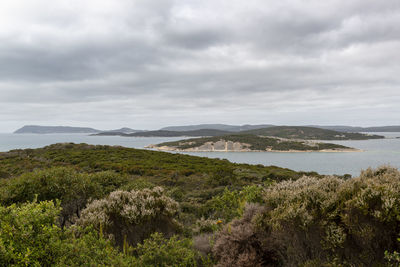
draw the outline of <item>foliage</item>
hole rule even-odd
[[[382,167],[375,170],[369,169],[363,172],[360,177],[348,180],[332,177],[317,178],[313,177],[305,177],[295,181],[284,181],[266,189],[264,194],[265,210],[258,215],[256,221],[257,228],[255,231],[257,235],[266,235],[262,243],[267,244],[267,240],[274,239],[273,249],[283,263],[288,266],[305,264],[309,262],[317,262],[321,265],[332,262],[361,266],[384,264],[384,251],[398,251],[397,235],[400,224],[400,171],[389,167]]]
[[[162,234],[156,232],[151,235],[150,238],[145,240],[143,244],[139,244],[135,250],[137,257],[137,266],[161,266],[159,267],[168,266],[180,266],[184,267],[188,266],[197,266],[197,261],[198,257],[197,253],[193,250],[192,245],[192,240],[185,238],[181,239],[180,240],[178,236],[174,236],[169,239],[164,238]]]
[[[214,143],[219,141],[232,142],[236,142],[244,144],[248,144],[250,150],[259,151],[264,151],[268,150],[277,151],[287,151],[291,150],[306,151],[310,150],[315,151],[326,149],[346,149],[350,148],[341,145],[326,143],[312,143],[304,141],[284,140],[278,138],[272,137],[264,137],[253,134],[234,134],[232,135],[228,135],[213,137],[207,137],[188,139],[178,141],[162,143],[157,145],[159,147],[167,146],[182,150],[199,147],[207,143]]]
[[[98,231],[102,230],[111,237],[122,247],[125,241],[133,246],[142,241],[155,231],[159,231],[170,234],[177,230],[177,224],[173,218],[178,213],[178,203],[165,195],[162,187],[156,187],[152,189],[145,189],[138,191],[134,190],[130,191],[115,191],[105,198],[100,200],[95,200],[86,207],[82,212],[82,217],[77,221],[78,225],[87,226],[94,226]]]
[[[3,172],[7,179],[0,179],[0,201],[6,205],[16,202],[31,201],[36,193],[39,200],[61,199],[62,203],[64,223],[68,225],[73,222],[85,206],[89,198],[99,199],[118,189],[127,191],[162,186],[169,192],[171,197],[180,202],[182,209],[181,218],[185,217],[183,222],[190,225],[203,216],[206,202],[215,196],[221,194],[226,186],[236,190],[241,190],[244,186],[269,184],[274,181],[297,179],[303,175],[312,173],[296,172],[288,169],[272,166],[241,164],[232,163],[226,160],[214,159],[146,150],[106,146],[95,146],[83,144],[56,144],[44,148],[36,149],[15,150],[0,154],[0,172]],[[104,181],[96,181],[96,177],[109,177]],[[59,167],[68,168],[63,170]]]
[[[0,202],[6,205],[31,201],[35,198],[39,200],[53,200],[57,199],[61,200],[61,205],[62,209],[61,216],[61,225],[63,226],[67,223],[73,223],[72,217],[80,217],[80,211],[85,207],[88,200],[100,198],[115,190],[123,185],[128,183],[128,178],[114,172],[109,171],[90,174],[80,173],[72,168],[58,167],[40,171],[35,171],[31,173],[26,173],[17,178],[5,180],[0,188]]]
[[[111,245],[110,242],[102,238],[97,232],[87,229],[77,237],[71,230],[63,231],[56,223],[60,210],[59,202],[55,204],[51,201],[42,201],[23,204],[19,206],[13,204],[7,207],[0,206],[0,266],[61,266],[104,265],[129,266],[132,258],[122,254]]]
[[[299,126],[276,126],[268,128],[257,129],[246,131],[243,133],[252,134],[266,136],[271,136],[290,139],[318,140],[360,140],[375,139],[384,138],[383,136],[375,135],[371,135],[359,133],[341,132],[330,130],[313,127]]]
[[[398,266],[400,265],[400,253],[396,251],[390,253],[389,251],[385,251],[385,258],[389,263],[393,265]],[[400,238],[398,238],[399,243],[400,242]]]
[[[264,189],[260,186],[253,185],[244,187],[242,191],[235,190],[231,191],[226,187],[223,193],[212,198],[207,204],[207,215],[212,218],[217,219],[222,219],[223,223],[231,221],[234,218],[242,215],[245,203],[263,203],[263,199],[262,197]]]
[[[38,264],[49,265],[53,262],[54,255],[59,249],[60,245],[58,239],[62,234],[60,228],[56,226],[57,217],[60,211],[59,204],[55,205],[50,201],[26,204],[19,207],[15,204],[7,207],[0,206],[0,266],[14,265],[40,265]]]
[[[247,204],[242,218],[233,221],[224,227],[224,229],[217,234],[215,244],[213,247],[213,252],[215,259],[218,263],[216,266],[222,267],[235,266],[280,266],[281,262],[277,253],[274,249],[273,243],[273,239],[258,231],[252,221],[254,216],[262,211],[263,207],[258,204]]]

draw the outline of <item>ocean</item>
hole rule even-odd
[[[400,169],[400,139],[395,137],[400,137],[400,133],[376,133],[387,137],[386,139],[382,139],[355,141],[330,141],[328,142],[335,143],[364,150],[363,152],[340,152],[336,153],[314,152],[278,153],[280,152],[181,152],[186,154],[205,157],[226,159],[232,162],[254,164],[273,165],[287,168],[299,171],[315,171],[322,174],[335,174],[339,175],[348,174],[355,176],[359,175],[361,170],[370,167],[376,167],[387,164]],[[56,143],[61,143],[68,142],[107,145],[115,145],[143,149],[146,145],[183,139],[179,137],[169,138],[151,137],[130,137],[108,136],[90,136],[86,134],[47,134],[43,135],[35,134],[18,134],[0,133],[0,151],[8,151],[13,149],[32,148],[37,148]]]

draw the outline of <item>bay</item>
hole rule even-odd
[[[322,174],[339,174],[337,175],[350,174],[354,176],[359,175],[361,170],[370,167],[376,167],[386,164],[400,169],[400,139],[395,137],[400,137],[400,133],[376,133],[387,137],[386,139],[382,139],[355,141],[338,141],[330,142],[364,150],[361,152],[345,152],[341,153],[323,152],[297,152],[293,153],[261,152],[181,152],[185,154],[214,158],[226,159],[232,162],[254,164],[273,165],[288,168],[299,171],[315,171]],[[97,145],[115,145],[134,148],[144,148],[146,145],[183,139],[180,137],[130,137],[108,136],[90,136],[86,134],[47,134],[43,135],[33,134],[0,134],[0,151],[8,151],[14,149],[33,148],[37,148],[56,143],[63,143],[67,142],[92,144]]]

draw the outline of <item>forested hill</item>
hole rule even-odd
[[[337,131],[318,128],[314,127],[296,126],[276,126],[267,128],[244,131],[240,133],[247,134],[252,134],[264,136],[271,136],[290,139],[316,140],[356,140],[379,139],[384,138],[384,136],[364,134],[360,133],[339,132]]]
[[[384,138],[383,136],[373,135],[358,133],[339,132],[320,128],[300,126],[276,126],[259,129],[257,129],[235,132],[213,129],[203,129],[187,131],[171,131],[167,130],[145,131],[132,133],[114,132],[104,132],[93,134],[95,136],[111,136],[140,137],[185,137],[183,136],[192,137],[210,137],[229,135],[251,134],[255,135],[268,136],[290,139],[317,140],[362,140]]]
[[[270,124],[252,125],[247,124],[243,125],[236,125],[216,124],[200,124],[196,125],[176,126],[171,126],[165,127],[159,130],[176,131],[191,131],[205,129],[214,129],[224,131],[233,132],[237,132],[255,129],[265,128],[275,126]]]

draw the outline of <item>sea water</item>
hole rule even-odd
[[[292,153],[266,152],[181,152],[185,154],[205,157],[226,159],[232,162],[254,164],[273,165],[287,168],[299,171],[315,171],[322,174],[339,174],[337,175],[350,174],[354,176],[359,175],[360,171],[369,167],[376,167],[387,164],[400,169],[400,137],[400,133],[375,133],[388,137],[385,139],[379,139],[356,141],[329,141],[329,142],[343,145],[364,150],[361,152],[296,152]],[[14,149],[29,148],[37,148],[56,143],[61,143],[68,142],[107,145],[115,145],[136,148],[143,148],[150,144],[154,144],[183,139],[180,137],[131,137],[107,136],[90,136],[85,134],[0,134],[0,151],[6,151]]]

